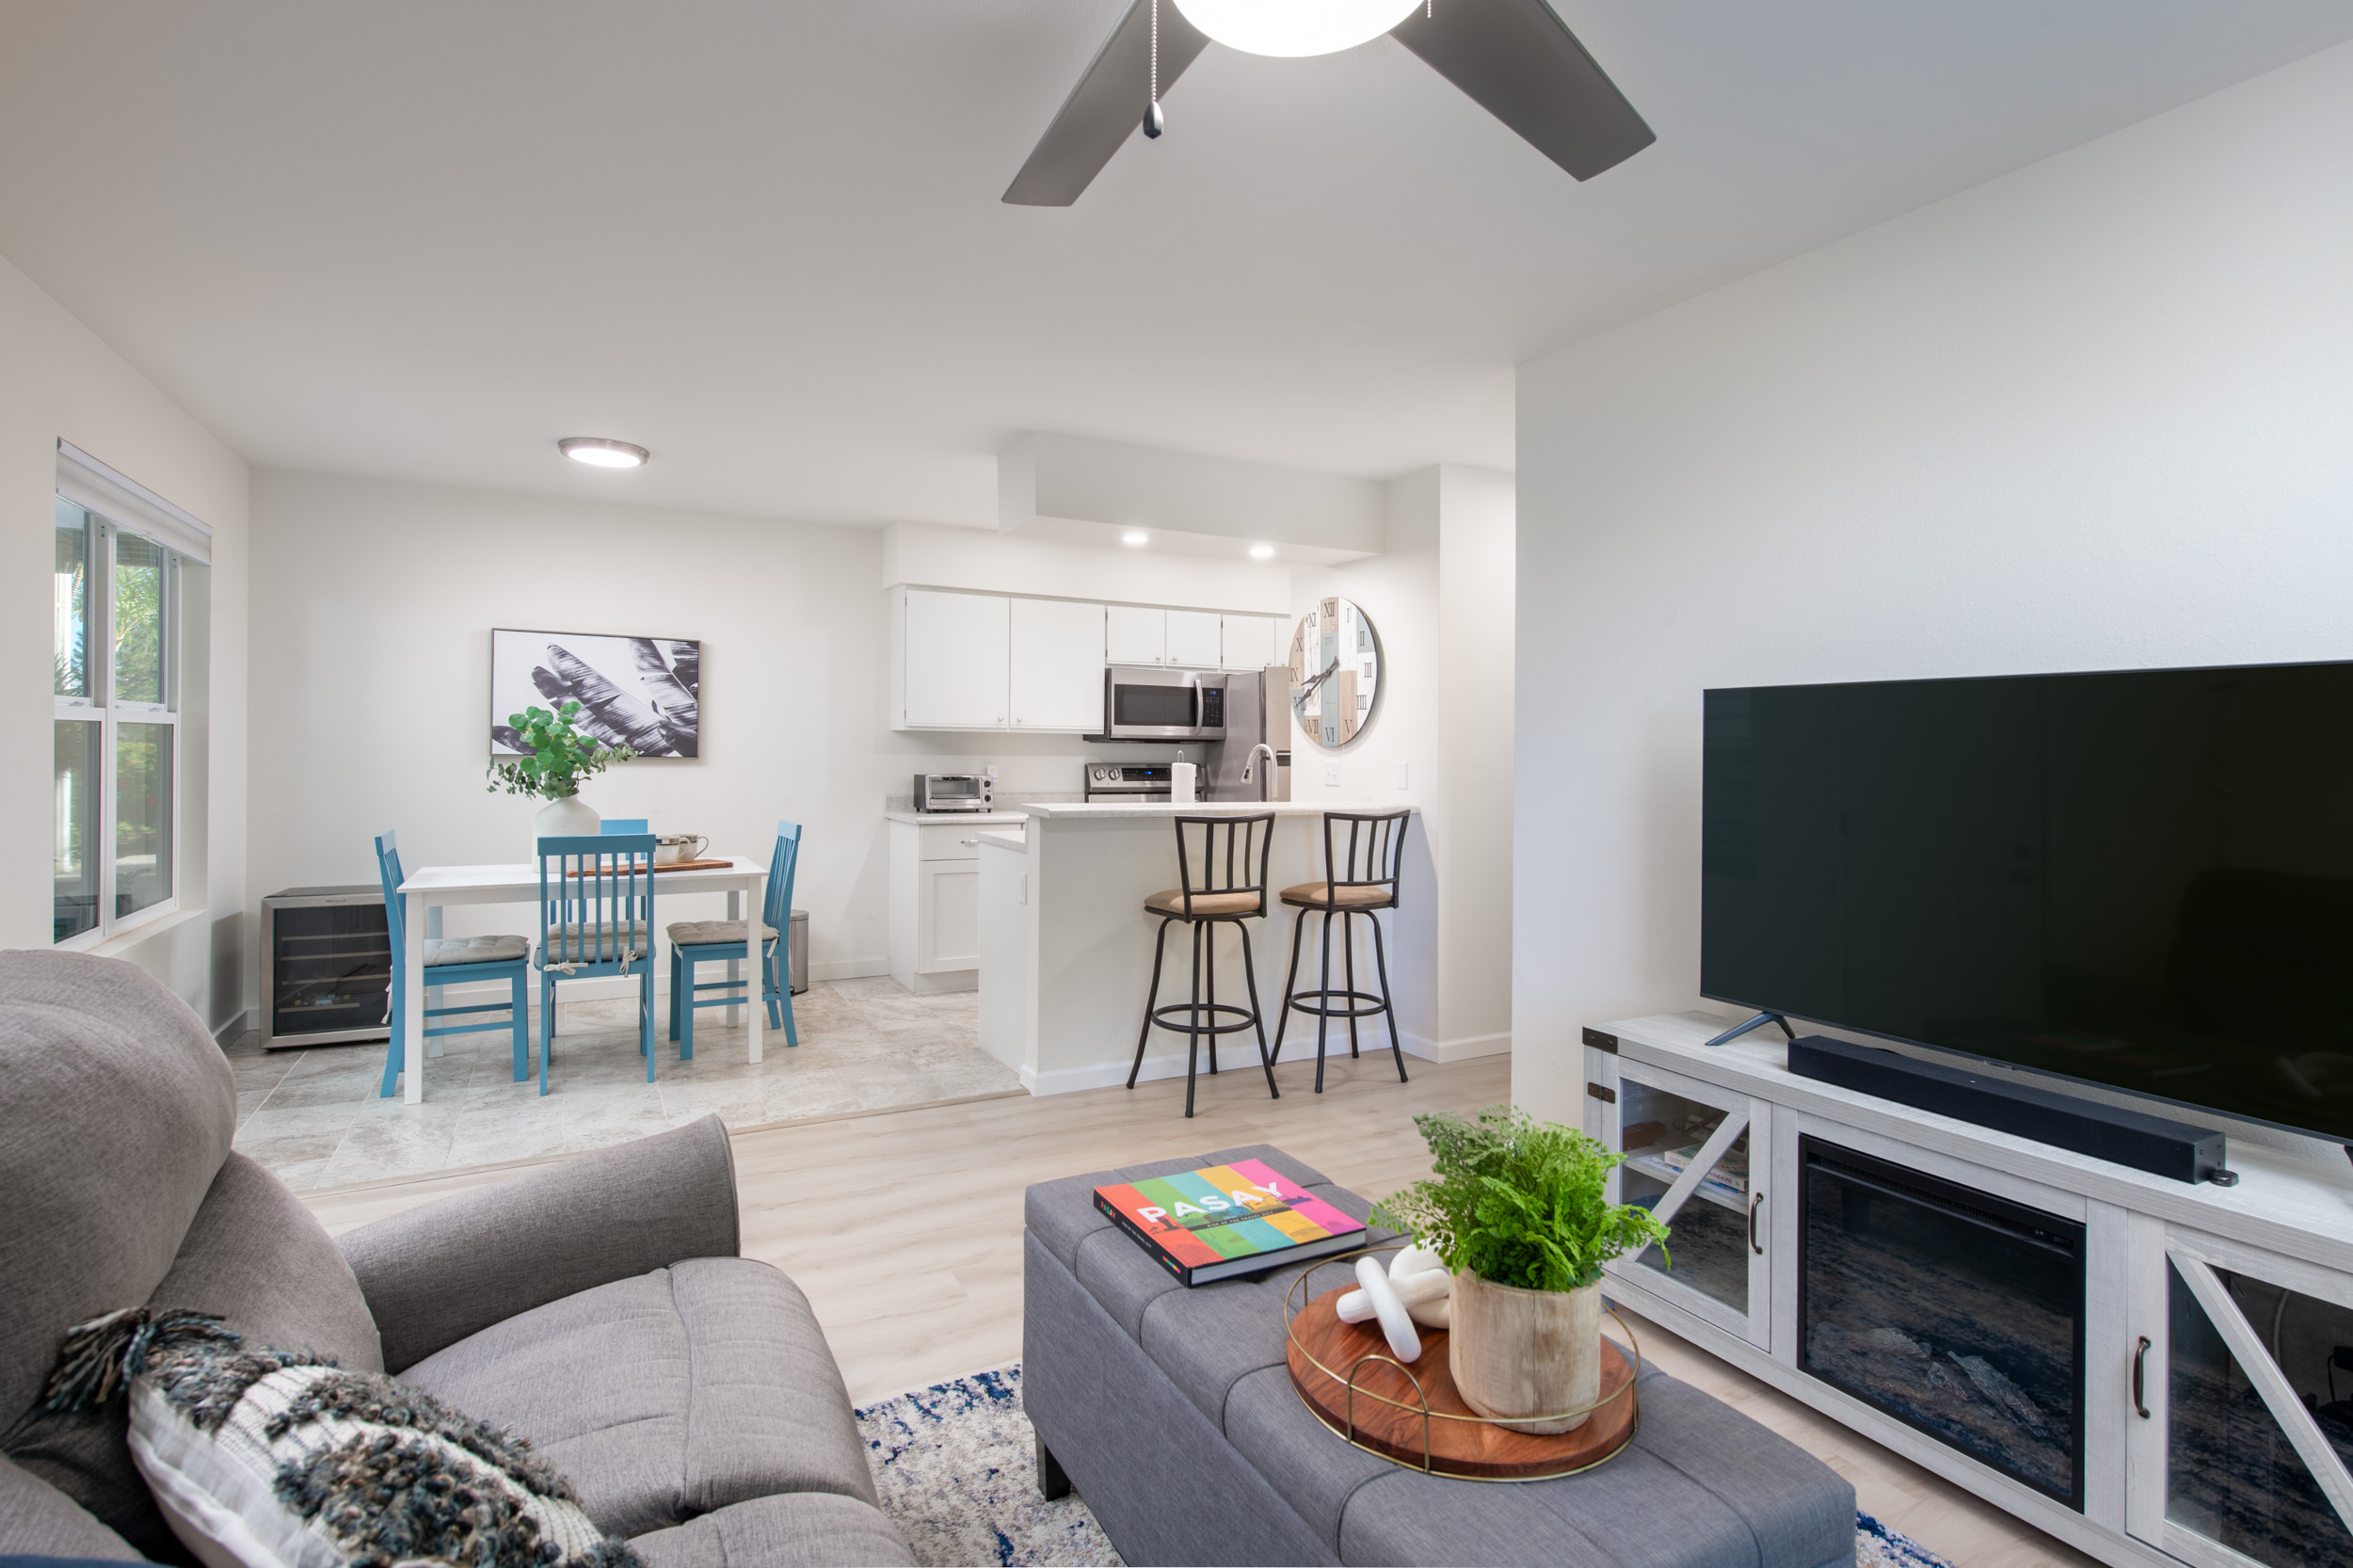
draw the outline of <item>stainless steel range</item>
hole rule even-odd
[[[1086,765],[1085,800],[1169,803],[1172,797],[1172,763],[1129,764],[1091,762]]]

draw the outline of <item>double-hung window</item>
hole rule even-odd
[[[62,492],[56,498],[53,625],[54,757],[54,936],[56,943],[88,946],[175,910],[180,903],[181,601],[184,556],[155,536]]]

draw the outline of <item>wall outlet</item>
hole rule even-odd
[[[1396,788],[1401,792],[1409,790],[1409,763],[1400,760],[1396,765]]]
[[[991,780],[996,780],[999,776],[999,767],[992,762],[984,766],[984,776]]]
[[[1323,782],[1326,788],[1338,788],[1341,782],[1339,766],[1335,763],[1326,763],[1323,769]]]
[[[1027,873],[1020,873],[1016,879],[1016,901],[1018,904],[1026,905],[1028,902]]]

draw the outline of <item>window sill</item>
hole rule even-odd
[[[190,908],[184,907],[80,950],[100,957],[120,957],[152,938],[202,919],[210,912],[204,907]]]

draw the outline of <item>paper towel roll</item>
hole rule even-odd
[[[1196,764],[1178,761],[1173,765],[1171,771],[1171,797],[1173,803],[1191,803],[1198,800]]]

